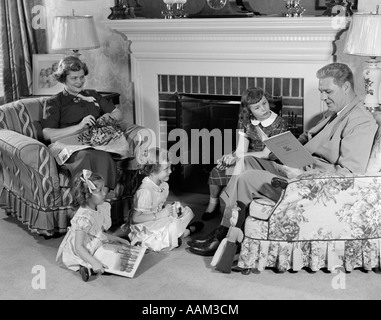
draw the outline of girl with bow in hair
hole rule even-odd
[[[73,185],[74,200],[73,207],[77,210],[74,216],[71,220],[71,226],[68,231],[59,248],[57,255],[57,262],[60,258],[64,265],[68,268],[74,271],[80,271],[83,280],[87,282],[92,272],[97,273],[103,273],[107,267],[104,265],[93,256],[96,250],[105,243],[110,242],[118,242],[124,244],[129,244],[128,241],[105,232],[111,225],[110,211],[111,207],[109,203],[105,202],[106,193],[104,181],[100,175],[87,170],[84,170],[74,178]]]

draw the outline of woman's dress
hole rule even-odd
[[[43,128],[64,128],[75,125],[81,122],[84,117],[92,114],[96,119],[106,113],[110,113],[115,109],[115,105],[111,102],[106,100],[94,90],[85,90],[80,93],[86,98],[77,98],[65,90],[47,99],[42,122],[41,123]],[[116,173],[116,165],[110,153],[103,151],[90,148],[78,151],[72,154],[68,160],[64,163],[62,167],[68,169],[72,177],[76,175],[84,169],[90,170],[99,174],[104,178],[106,188],[114,189],[117,180]]]

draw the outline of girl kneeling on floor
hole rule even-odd
[[[167,150],[158,148],[153,148],[148,151],[148,155],[143,164],[141,170],[145,176],[141,185],[134,196],[133,208],[131,211],[131,220],[129,237],[132,245],[140,245],[155,251],[168,251],[181,245],[181,239],[201,230],[204,226],[202,222],[196,222],[189,224],[194,217],[194,214],[188,206],[183,207],[178,201],[173,204],[165,204],[169,193],[169,186],[167,182],[171,173],[171,166],[170,155]]]

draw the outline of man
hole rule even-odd
[[[355,93],[353,73],[347,65],[340,63],[331,63],[317,71],[321,98],[326,104],[331,115],[320,121],[317,125],[301,135],[298,139],[315,158],[316,162],[313,167],[306,167],[302,169],[297,169],[282,165],[275,161],[259,159],[253,157],[245,158],[245,163],[249,163],[254,170],[247,170],[232,178],[221,197],[226,206],[221,225],[205,239],[189,241],[190,251],[196,254],[209,256],[214,254],[221,240],[226,236],[230,223],[231,208],[237,203],[243,207],[236,227],[242,227],[246,216],[246,206],[255,198],[267,198],[277,201],[281,195],[282,189],[271,186],[271,181],[274,177],[293,178],[305,172],[320,172],[325,171],[337,173],[365,173],[368,162],[375,134],[378,127],[371,113],[367,111]]]

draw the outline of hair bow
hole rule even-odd
[[[97,188],[94,183],[90,180],[89,179],[93,173],[89,170],[84,169],[82,172],[83,177],[80,177],[81,180],[86,183],[90,193],[94,193],[92,192]]]

